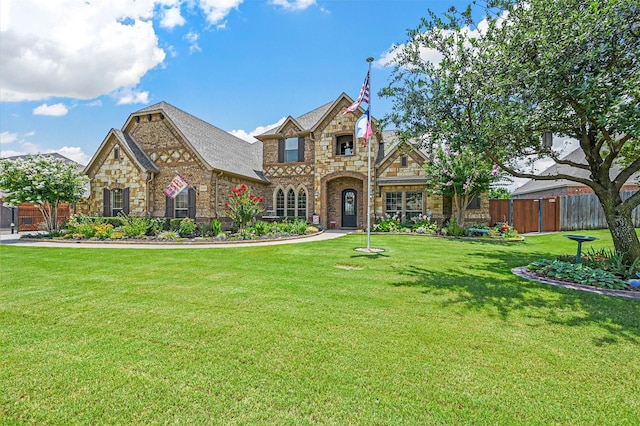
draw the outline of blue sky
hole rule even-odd
[[[387,83],[392,67],[384,65],[392,45],[406,41],[408,29],[416,28],[429,8],[441,14],[451,5],[464,6],[467,1],[404,0],[136,0],[3,0],[0,6],[0,148],[2,156],[41,152],[58,152],[83,164],[87,163],[111,128],[121,128],[130,113],[160,101],[166,101],[220,128],[247,139],[289,115],[298,116],[335,99],[342,91],[356,99],[368,66],[365,58],[375,57],[371,80],[374,93]],[[390,110],[390,101],[380,99],[374,94],[372,99],[372,114],[379,119]]]

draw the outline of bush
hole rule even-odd
[[[121,223],[123,227],[122,229],[125,235],[135,238],[145,236],[150,227],[150,222],[148,218],[143,217],[129,216],[125,214],[121,214],[119,218]]]
[[[194,235],[195,232],[197,228],[197,225],[193,219],[189,218],[183,218],[180,222],[180,224],[178,230],[179,235],[185,237]]]
[[[253,230],[257,236],[261,236],[265,235],[269,232],[270,228],[270,225],[266,222],[260,220],[256,222],[253,226]]]
[[[640,272],[640,259],[635,259],[629,266],[624,262],[624,258],[613,249],[608,249],[602,248],[598,250],[591,248],[584,253],[581,261],[583,265],[601,269],[612,273],[626,280],[635,278],[637,272]]]
[[[457,237],[465,235],[465,229],[462,227],[458,226],[457,222],[455,218],[451,218],[448,225],[446,229],[446,234],[452,236],[457,236]]]

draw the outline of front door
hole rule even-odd
[[[347,189],[342,192],[342,227],[353,228],[357,227],[357,192],[352,189]]]

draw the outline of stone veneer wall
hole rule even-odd
[[[147,190],[147,174],[139,169],[132,159],[127,155],[125,150],[119,145],[116,138],[111,137],[95,162],[101,165],[95,175],[91,177],[90,189],[91,193],[87,203],[82,206],[81,211],[85,213],[103,214],[103,189],[107,187],[111,190],[129,188],[130,193],[129,214],[139,216],[147,214],[146,194]],[[115,159],[114,152],[115,147],[119,149],[119,158]]]

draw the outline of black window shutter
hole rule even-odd
[[[278,161],[279,163],[283,163],[285,158],[285,140],[282,138],[278,140]]]
[[[195,219],[196,215],[196,190],[192,187],[188,188],[188,217],[194,219]]]
[[[103,216],[107,217],[111,216],[111,209],[110,194],[110,190],[107,188],[103,188]]]
[[[130,189],[128,188],[124,188],[123,191],[122,195],[123,199],[123,213],[128,215],[130,211],[129,202],[130,204]]]
[[[299,137],[298,140],[298,162],[303,162],[304,160],[304,146],[305,138],[303,137]]]
[[[169,197],[165,195],[166,204],[165,205],[165,217],[168,218],[173,218],[174,216],[174,199]]]

